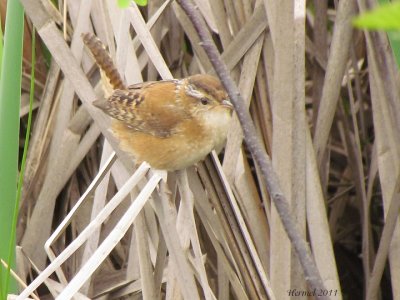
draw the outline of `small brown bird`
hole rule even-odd
[[[124,88],[119,76],[115,75],[115,67],[112,71],[102,70],[106,73],[112,74],[110,81],[116,82],[117,88],[107,100],[95,100],[93,104],[115,119],[112,125],[112,131],[119,141],[122,149],[132,155],[136,163],[147,162],[154,168],[169,171],[183,169],[194,164],[202,159],[213,150],[220,151],[224,146],[231,117],[232,105],[225,90],[218,79],[209,75],[195,75],[182,79],[147,82],[132,85]],[[96,57],[98,51],[91,51],[99,66],[104,68],[104,60],[108,65],[110,60]],[[93,37],[86,34],[82,37],[90,50]]]

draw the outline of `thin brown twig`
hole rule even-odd
[[[253,156],[262,173],[270,195],[276,207],[285,229],[292,244],[298,256],[304,272],[305,278],[311,289],[321,290],[325,290],[322,279],[319,273],[306,241],[301,237],[299,227],[290,212],[289,206],[285,196],[281,190],[279,182],[276,174],[272,167],[271,161],[267,154],[264,150],[260,141],[257,136],[255,128],[248,111],[245,106],[245,103],[236,86],[230,76],[227,68],[220,58],[220,55],[207,29],[203,19],[190,1],[186,0],[177,0],[192,22],[200,38],[202,45],[210,60],[219,78],[226,89],[233,104],[243,130],[244,138],[248,148]],[[329,299],[329,297],[319,296],[318,299]]]

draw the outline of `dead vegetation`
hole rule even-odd
[[[38,276],[36,268],[43,270],[38,295],[43,299],[50,299],[62,292],[64,300],[80,289],[79,297],[118,299],[266,299],[290,299],[289,291],[308,291],[301,268],[269,197],[260,171],[247,150],[238,120],[233,121],[224,153],[218,158],[214,153],[202,163],[183,172],[167,175],[149,171],[144,166],[137,178],[133,176],[133,163],[118,148],[118,144],[109,131],[109,119],[89,103],[104,95],[99,73],[82,45],[81,32],[94,32],[107,46],[120,73],[128,84],[213,71],[191,22],[175,1],[149,0],[148,7],[119,9],[115,1],[69,0],[56,8],[47,0],[22,0],[29,24],[34,25],[53,58],[46,74],[38,82],[37,108],[28,159],[18,232],[18,243],[23,248],[18,254],[18,274],[29,282]],[[397,225],[400,121],[398,71],[385,34],[352,30],[351,17],[367,6],[366,1],[341,0],[336,4],[325,1],[303,1],[219,0],[213,1],[195,0],[248,107],[266,151],[270,154],[282,188],[291,205],[293,214],[310,246],[328,295],[333,299],[362,299],[368,294],[368,299],[400,299],[399,229]],[[115,208],[107,206],[111,216],[99,214],[112,197],[116,202]],[[126,212],[132,213],[131,219],[122,224]],[[65,261],[59,268],[56,263],[61,256]],[[95,249],[106,249],[104,257]],[[72,209],[79,202],[79,210]]]

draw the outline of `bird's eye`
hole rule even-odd
[[[204,97],[200,99],[202,105],[206,105],[209,104],[209,99],[208,99]]]

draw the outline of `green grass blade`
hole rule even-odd
[[[354,26],[361,29],[372,30],[382,30],[387,32],[392,49],[398,66],[400,66],[400,1],[392,2],[388,0],[379,0],[380,5],[370,11],[368,11],[354,18],[353,22]]]
[[[0,26],[0,71],[2,66],[3,48],[3,35],[2,26]],[[2,21],[1,18],[1,14],[0,17],[0,24],[2,24],[1,21]]]
[[[132,0],[117,0],[117,3],[120,8],[126,8],[130,5],[131,1]],[[134,0],[137,5],[142,6],[146,6],[148,2],[147,0]]]
[[[389,40],[398,66],[400,66],[400,29],[399,27],[397,31],[389,31],[388,34]],[[388,0],[379,0],[380,5],[381,4],[385,4],[391,2]],[[398,17],[400,18],[400,14]]]
[[[372,30],[400,30],[400,2],[388,2],[386,3],[382,1],[383,4],[377,7],[370,11],[365,12],[354,19],[353,24],[357,27]]]
[[[9,1],[7,7],[7,14],[4,39],[4,50],[2,59],[0,87],[0,179],[0,234],[1,238],[0,249],[0,258],[4,260],[12,267],[14,266],[15,255],[14,251],[15,247],[15,239],[12,235],[13,220],[16,196],[17,186],[18,151],[19,147],[19,118],[21,91],[22,56],[24,13],[20,1]],[[2,299],[6,299],[6,296],[9,291],[7,273],[2,266],[0,269],[0,281],[1,295]],[[11,281],[10,291],[16,291],[16,283]]]
[[[18,215],[18,211],[21,195],[24,175],[28,150],[29,143],[31,130],[32,116],[33,105],[35,84],[35,76],[36,54],[36,35],[35,28],[33,28],[32,35],[32,50],[31,69],[30,92],[30,98],[28,120],[27,125],[27,129],[25,139],[23,155],[21,164],[21,168],[18,181],[17,193],[14,210],[12,231],[11,238],[15,239]],[[9,278],[10,272],[10,265],[7,270],[7,278]],[[9,262],[11,259],[12,249],[10,249],[10,253]],[[14,241],[10,244],[14,244],[15,240]]]

